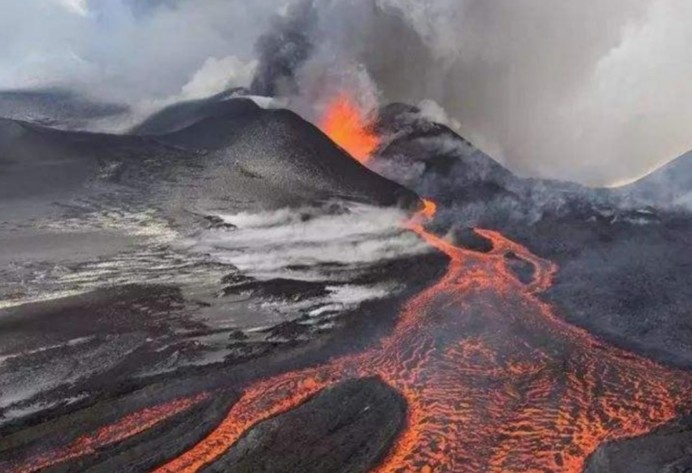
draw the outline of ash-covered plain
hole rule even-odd
[[[449,129],[402,103],[384,107],[370,130],[380,141],[365,167],[311,124],[288,110],[262,108],[241,89],[202,100],[173,105],[121,135],[78,132],[51,120],[1,111],[0,142],[0,471],[336,471],[520,471],[528,465],[544,471],[666,471],[690,461],[686,417],[691,411],[692,327],[689,323],[692,216],[689,209],[688,156],[628,188],[598,189],[516,176]],[[448,431],[436,429],[449,405],[454,407]],[[119,111],[99,105],[94,118]],[[13,109],[24,103],[12,94]]]

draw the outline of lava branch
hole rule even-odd
[[[409,413],[406,425],[386,459],[372,470],[376,473],[416,471],[472,472],[581,471],[588,455],[603,441],[642,434],[692,409],[687,395],[692,387],[690,373],[677,371],[604,344],[587,333],[562,321],[535,295],[549,287],[557,267],[494,231],[476,230],[480,235],[492,241],[494,249],[488,255],[462,249],[425,230],[424,222],[434,216],[435,205],[429,201],[405,226],[450,258],[449,270],[441,280],[409,301],[402,311],[394,331],[375,347],[359,354],[338,358],[314,368],[284,374],[252,384],[214,432],[181,456],[160,467],[156,472],[196,472],[226,453],[253,425],[297,407],[326,387],[353,377],[379,376],[406,398]],[[507,264],[508,251],[534,266],[533,281],[525,285],[516,278]]]
[[[83,435],[76,439],[68,445],[46,451],[36,456],[30,457],[25,461],[12,464],[0,464],[0,471],[10,471],[16,473],[33,473],[64,462],[73,459],[95,454],[99,449],[125,440],[150,429],[160,423],[209,399],[210,395],[204,392],[193,396],[178,399],[152,407],[148,407],[134,413],[125,416],[114,423],[103,427],[92,433]]]
[[[492,242],[493,250],[486,254],[460,248],[425,230],[424,223],[434,217],[436,205],[428,201],[405,226],[451,259],[446,275],[409,301],[402,310],[392,332],[372,348],[358,354],[333,359],[317,366],[253,382],[216,428],[207,437],[181,455],[158,468],[155,472],[195,472],[214,462],[258,423],[296,408],[327,387],[351,378],[378,376],[402,395],[409,406],[406,424],[386,458],[371,470],[375,473],[424,472],[512,472],[541,471],[580,472],[588,455],[604,441],[642,434],[692,409],[688,394],[692,388],[691,374],[666,368],[644,358],[610,346],[557,317],[550,306],[536,296],[550,287],[557,267],[495,231],[477,229],[477,233]],[[33,472],[89,454],[142,432],[208,398],[204,393],[133,413],[60,449],[52,450],[10,467],[6,471]],[[522,284],[508,265],[508,253],[534,266],[532,282]]]

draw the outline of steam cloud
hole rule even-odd
[[[314,120],[324,102],[340,88],[351,89],[366,109],[388,101],[425,102],[427,109],[457,125],[460,133],[518,173],[568,179],[596,185],[620,182],[639,176],[692,148],[692,137],[686,127],[692,120],[692,108],[684,106],[692,100],[692,32],[686,23],[692,16],[692,5],[674,0],[615,0],[597,3],[481,0],[326,0],[312,2],[284,0],[241,1],[237,0],[179,0],[98,2],[86,0],[6,0],[0,20],[0,39],[6,46],[0,54],[0,89],[65,85],[88,91],[93,96],[132,103],[204,96],[228,87],[251,86],[255,93],[283,96],[293,108]]]

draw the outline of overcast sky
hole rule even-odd
[[[461,133],[513,169],[526,174],[571,179],[593,184],[605,184],[636,177],[692,148],[692,2],[684,0],[604,0],[584,2],[552,0],[318,0],[321,42],[300,76],[308,86],[354,67],[357,79],[343,82],[365,96],[416,103],[427,98],[436,101],[460,126]],[[227,86],[248,85],[256,59],[253,44],[269,28],[273,15],[284,13],[288,0],[0,0],[0,88],[42,87],[48,85],[68,85],[107,99],[137,103],[168,98],[201,96]]]

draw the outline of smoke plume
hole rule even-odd
[[[683,106],[692,99],[692,32],[686,22],[692,15],[692,5],[672,0],[615,0],[597,3],[482,0],[261,0],[257,1],[181,0],[95,2],[91,0],[6,0],[0,20],[0,39],[6,46],[0,54],[0,88],[70,86],[98,97],[130,103],[212,94],[224,88],[244,86],[261,95],[280,95],[297,111],[315,121],[327,100],[343,89],[351,92],[365,110],[393,101],[418,104],[444,118],[484,151],[521,174],[574,180],[595,185],[627,182],[692,148],[687,126],[692,120],[692,109]]]

